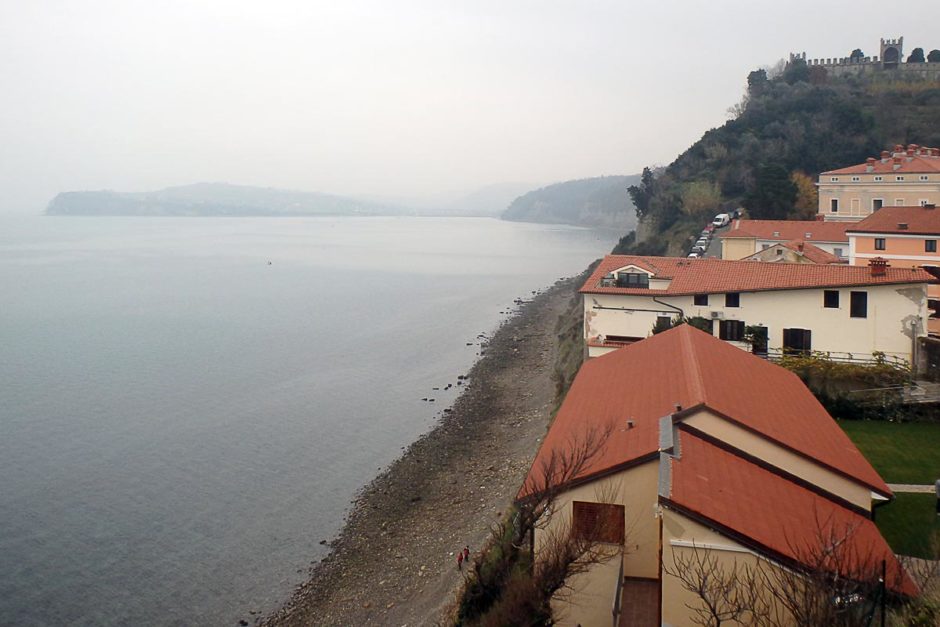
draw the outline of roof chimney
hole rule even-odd
[[[804,250],[804,242],[800,241],[802,242],[798,242],[797,246],[798,248],[798,250],[801,254]]]
[[[872,157],[870,157],[866,159],[866,172],[872,172],[874,169],[874,164],[877,160]]]
[[[877,257],[870,260],[869,264],[870,270],[870,275],[873,277],[885,276],[888,265],[887,260],[881,257]]]
[[[897,170],[900,169],[901,165],[901,160],[902,160],[900,156],[895,156],[893,159],[893,170]]]
[[[888,158],[891,156],[889,152],[889,151],[886,150],[881,152],[881,159],[882,163],[887,163]]]

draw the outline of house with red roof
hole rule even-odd
[[[787,370],[738,349],[688,325],[683,325],[583,364],[537,454],[518,500],[531,497],[532,486],[540,485],[552,456],[575,450],[588,430],[609,432],[597,452],[563,486],[548,524],[534,531],[535,558],[554,534],[594,534],[611,558],[566,582],[569,593],[553,602],[560,625],[690,625],[693,608],[701,602],[668,573],[693,551],[708,551],[722,568],[741,562],[800,573],[816,567],[810,557],[828,549],[827,539],[837,538],[853,557],[830,567],[844,578],[886,565],[888,590],[895,595],[915,595],[918,591],[873,523],[873,507],[893,499],[892,491],[798,377]]]
[[[830,264],[847,263],[848,259],[844,257],[838,257],[813,244],[800,240],[796,241],[788,241],[769,246],[742,259],[752,261],[760,261],[772,263],[797,263]]]
[[[748,258],[767,249],[781,245],[787,242],[801,242],[813,246],[839,258],[847,258],[849,245],[848,237],[845,231],[847,224],[834,222],[789,220],[753,220],[742,219],[733,221],[728,231],[721,235],[721,258],[733,260]]]
[[[581,287],[584,315],[584,333],[589,357],[599,356],[669,328],[675,318],[701,318],[714,335],[744,349],[764,356],[788,352],[824,351],[839,359],[869,360],[875,352],[883,353],[892,360],[914,363],[916,339],[927,334],[927,286],[935,278],[920,268],[888,268],[883,261],[873,260],[870,265],[772,263],[715,259],[610,255],[604,258]]]
[[[910,144],[906,146],[897,145],[890,151],[882,151],[880,158],[870,157],[864,163],[821,173],[818,182],[818,217],[827,221],[858,221],[876,212],[883,207],[940,204],[940,149]]]
[[[932,204],[921,206],[886,207],[862,220],[849,226],[846,232],[849,238],[849,262],[854,265],[866,265],[874,258],[884,258],[895,268],[930,267],[935,275],[940,267],[940,253],[937,248],[940,237],[940,211]],[[933,334],[940,335],[940,283],[928,287],[928,297],[931,316],[928,322],[928,330]]]

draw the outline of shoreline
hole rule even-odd
[[[518,311],[498,326],[467,375],[465,388],[432,429],[409,446],[400,457],[359,492],[341,530],[330,544],[331,552],[310,570],[308,578],[275,613],[255,621],[269,627],[284,625],[440,625],[462,582],[454,552],[468,544],[474,556],[496,520],[511,502],[548,427],[556,402],[555,364],[559,318],[569,310],[584,276],[560,279],[522,304]]]

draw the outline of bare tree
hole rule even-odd
[[[750,584],[757,579],[756,566],[735,560],[729,569],[721,565],[715,551],[693,544],[690,551],[674,551],[671,565],[663,564],[664,573],[677,579],[685,590],[694,593],[699,603],[684,605],[694,613],[690,619],[694,624],[706,627],[717,627],[723,624],[756,625],[763,621],[769,610],[765,599],[761,597],[759,589]]]
[[[802,542],[790,541],[789,551],[797,558],[795,567],[762,568],[758,572],[758,584],[771,593],[776,604],[783,609],[786,616],[783,622],[774,620],[771,625],[794,624],[801,626],[830,625],[834,627],[859,627],[869,625],[888,589],[900,589],[905,575],[902,568],[893,568],[888,573],[884,557],[856,538],[859,524],[839,523],[831,516],[821,520],[817,512],[814,536],[811,540]]]
[[[613,546],[596,540],[610,533],[604,520],[590,528],[574,530],[569,519],[557,520],[558,498],[603,452],[613,429],[613,423],[602,426],[591,426],[562,446],[552,449],[530,472],[521,491],[524,497],[517,502],[511,516],[491,528],[491,535],[486,547],[473,564],[458,607],[456,624],[486,626],[509,625],[552,625],[551,600],[573,576],[587,571],[591,566],[612,559],[621,552],[623,546]],[[534,551],[534,536],[536,529],[541,531],[538,556]]]
[[[904,569],[887,569],[883,557],[857,538],[858,524],[839,524],[831,516],[823,519],[817,514],[813,537],[801,542],[789,541],[789,551],[794,558],[783,564],[760,557],[750,561],[735,561],[722,565],[714,551],[693,545],[692,551],[674,555],[672,565],[663,564],[664,572],[678,580],[685,589],[695,594],[699,603],[686,605],[694,614],[691,620],[697,625],[716,626],[726,623],[767,627],[801,626],[861,627],[870,625],[889,589],[900,589],[905,576]]]

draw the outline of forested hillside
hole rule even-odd
[[[636,215],[627,190],[630,185],[639,182],[639,176],[608,176],[568,181],[547,186],[527,193],[515,199],[501,216],[506,220],[568,224],[584,226],[617,228],[626,231],[633,229],[636,224]]]
[[[809,67],[799,59],[771,80],[763,69],[749,74],[747,93],[733,120],[708,132],[666,168],[658,171],[645,170],[641,182],[630,190],[640,222],[637,234],[624,237],[614,252],[634,252],[646,254],[677,254],[707,218],[720,211],[743,206],[751,219],[812,218],[816,208],[815,180],[820,172],[863,162],[866,158],[896,144],[940,145],[940,83],[931,81],[900,81],[888,71],[873,77],[828,77],[822,67]]]

